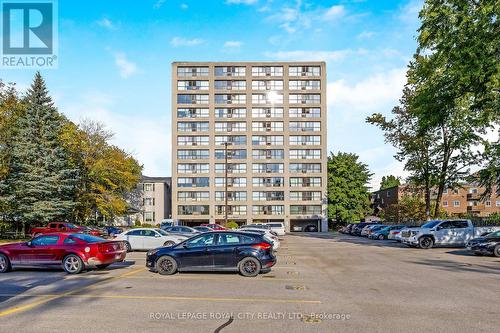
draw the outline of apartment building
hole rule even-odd
[[[171,195],[171,177],[154,177],[142,176],[141,181],[138,185],[138,212],[135,217],[138,220],[142,223],[154,224],[158,224],[163,220],[172,218]]]
[[[223,223],[225,216],[227,186],[227,219],[242,224],[277,221],[284,222],[288,230],[312,224],[318,226],[318,230],[326,230],[327,140],[326,71],[325,62],[176,62],[172,64],[172,144],[172,196],[173,218],[182,224],[193,225],[204,223]]]
[[[483,200],[482,195],[485,189],[474,184],[465,184],[458,188],[444,190],[441,201],[441,208],[450,216],[464,216],[468,215],[482,217],[487,217],[495,213],[500,214],[500,198],[494,194]],[[406,184],[401,185],[382,190],[376,191],[372,193],[372,205],[376,214],[390,205],[397,204],[404,195],[411,192],[411,188]],[[437,190],[432,190],[431,199],[435,200],[437,197]]]

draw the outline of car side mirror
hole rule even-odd
[[[162,237],[158,234],[155,234],[156,239],[157,238]]]
[[[188,249],[189,247],[190,246],[186,243],[184,243],[183,246],[183,248]]]
[[[29,241],[25,244],[29,247],[32,247],[33,246],[31,241]]]

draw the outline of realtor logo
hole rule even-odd
[[[34,0],[28,1],[12,0],[0,0],[1,7],[1,21],[2,51],[1,68],[57,68],[57,39],[56,2],[49,0],[40,1]]]

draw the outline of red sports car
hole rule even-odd
[[[102,269],[113,263],[124,261],[126,254],[126,249],[123,241],[112,241],[86,234],[80,233],[52,233],[40,235],[28,242],[16,243],[8,244],[0,246],[0,273],[9,272],[13,267],[26,266],[43,266],[62,265],[62,267],[68,274],[79,274],[83,269],[96,267]]]

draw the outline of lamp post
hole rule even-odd
[[[230,143],[226,141],[225,143],[224,141],[225,151],[224,155],[225,159],[225,209],[224,213],[225,217],[225,225],[227,225],[228,221],[228,146]]]

